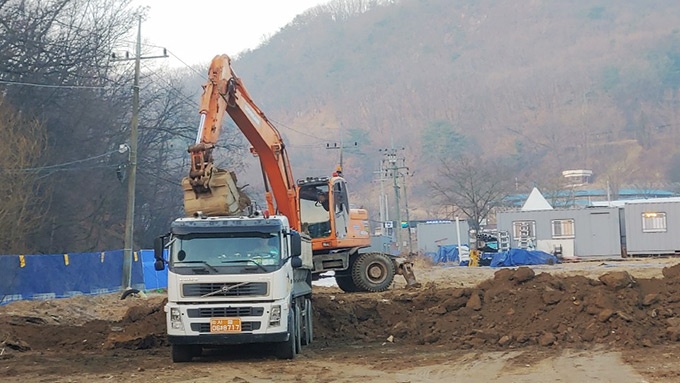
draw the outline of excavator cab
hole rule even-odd
[[[343,177],[336,176],[332,177],[310,177],[298,181],[298,193],[300,200],[301,229],[312,238],[313,248],[316,251],[356,248],[362,248],[370,246],[370,239],[368,225],[368,213],[363,209],[350,209],[349,204],[346,182]]]
[[[332,235],[331,213],[332,214],[330,201],[331,197],[328,182],[328,178],[310,178],[298,181],[300,201],[301,230],[313,239],[328,238]]]

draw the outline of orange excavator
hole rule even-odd
[[[186,215],[232,216],[241,214],[250,204],[250,199],[236,184],[235,173],[215,167],[213,154],[221,129],[225,111],[251,144],[250,151],[259,158],[265,189],[265,197],[268,213],[286,215],[292,228],[311,237],[313,253],[313,275],[316,280],[324,272],[333,271],[338,287],[347,292],[369,291],[374,292],[388,290],[396,274],[404,275],[408,287],[419,287],[410,261],[378,252],[361,252],[370,245],[367,210],[350,208],[347,186],[340,169],[328,177],[307,177],[295,181],[284,142],[278,131],[253,101],[239,77],[233,71],[228,55],[218,55],[212,60],[200,105],[200,125],[195,144],[189,147],[191,166],[189,176],[182,180]]]

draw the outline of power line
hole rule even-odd
[[[96,169],[112,169],[117,168],[117,165],[100,165],[98,166],[83,166],[79,167],[69,168],[56,169],[37,177],[37,179],[41,179],[47,177],[51,175],[59,172],[70,171],[91,170]]]
[[[117,151],[111,151],[106,153],[83,159],[52,165],[37,167],[28,168],[12,169],[6,169],[5,172],[19,173],[26,172],[38,172],[46,170],[50,170],[54,169],[59,170],[67,170],[65,169],[59,169],[71,165],[85,162],[104,157],[117,152]]]
[[[141,45],[143,45],[147,47],[160,48],[164,49],[166,53],[178,60],[178,61],[191,70],[195,73],[207,80],[209,78],[203,73],[201,73],[197,71],[194,67],[188,64],[178,56],[175,54],[170,50],[164,47],[153,44],[147,43],[141,43]],[[124,42],[130,42],[134,43],[133,41],[129,40],[121,40]]]
[[[29,86],[36,87],[53,88],[76,89],[107,89],[112,87],[106,86],[90,86],[68,85],[58,85],[42,84],[25,82],[6,80],[0,80],[0,84],[13,85]]]
[[[143,67],[148,70],[162,82],[165,84],[170,91],[184,100],[197,107],[200,105],[196,102],[197,101],[191,99],[186,95],[182,93],[166,80],[161,77],[158,73],[154,71],[148,66],[144,64]]]
[[[324,140],[316,136],[300,131],[275,120],[271,118],[267,118],[271,121],[277,124],[277,126],[281,126],[287,129],[303,135],[308,137],[313,138],[319,141],[323,141]]]
[[[168,53],[179,61],[188,68],[203,78],[207,80],[209,78],[204,74],[206,73],[201,73],[198,71],[196,69],[185,62],[171,51],[170,50],[166,50],[167,52]]]

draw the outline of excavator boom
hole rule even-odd
[[[218,168],[214,165],[213,153],[219,138],[226,105],[225,97],[230,71],[229,65],[220,65],[220,62],[213,62],[208,71],[208,80],[204,85],[199,110],[200,118],[198,130],[194,144],[189,147],[191,165],[189,175],[182,180],[185,214],[191,216],[200,214],[211,216],[233,216],[242,214],[251,203],[250,199],[237,185],[236,173]]]

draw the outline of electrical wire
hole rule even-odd
[[[40,179],[45,178],[51,175],[59,172],[70,171],[90,170],[95,169],[114,169],[118,168],[118,165],[101,165],[97,166],[87,166],[71,168],[67,168],[55,169],[48,172],[37,177],[37,179]]]
[[[14,173],[20,173],[39,172],[47,170],[58,170],[75,169],[79,169],[74,167],[68,168],[64,167],[68,166],[81,163],[93,160],[107,156],[114,153],[118,153],[118,150],[114,150],[106,153],[91,157],[83,159],[52,165],[38,167],[15,169],[6,169],[5,172]]]
[[[208,80],[208,77],[204,74],[206,73],[201,73],[191,66],[185,62],[171,51],[166,48],[164,48],[166,51],[168,53],[179,61],[188,68],[201,77],[206,80]]]
[[[177,89],[170,83],[165,79],[161,77],[158,73],[151,68],[145,64],[141,65],[149,71],[152,75],[156,77],[167,86],[167,89],[171,90],[171,92],[178,96],[185,101],[197,107],[200,105],[196,101],[191,99],[186,95],[182,93]]]
[[[319,141],[324,141],[324,140],[316,136],[300,131],[280,122],[268,117],[269,120],[273,122],[277,125],[292,131],[303,135],[308,137],[313,138]]]
[[[58,85],[42,84],[25,82],[5,80],[0,80],[0,84],[13,85],[30,86],[35,87],[52,88],[75,89],[106,89],[111,88],[108,86],[89,86],[67,85]]]

